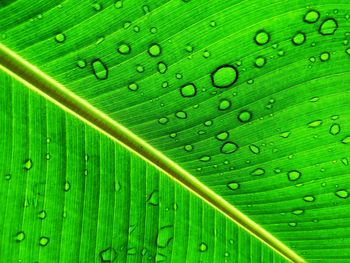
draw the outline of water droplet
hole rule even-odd
[[[24,165],[24,169],[28,171],[32,168],[33,164],[31,159],[29,159],[25,161]]]
[[[47,160],[50,160],[51,158],[50,152],[49,154],[48,152],[45,156],[46,161]]]
[[[257,168],[250,173],[250,174],[254,176],[260,176],[265,174],[265,170],[262,168]]]
[[[290,136],[291,132],[287,131],[286,132],[282,132],[280,135],[280,137],[284,138],[288,138]]]
[[[335,193],[336,196],[340,198],[344,198],[344,199],[349,197],[349,192],[347,190],[343,189],[339,190],[338,189]]]
[[[161,227],[158,233],[157,240],[157,246],[163,248],[167,247],[170,243],[173,238],[173,233],[174,231],[173,226],[169,226],[171,225],[167,226]]]
[[[297,225],[297,223],[295,222],[291,222],[287,224],[291,227],[296,227]]]
[[[105,249],[101,251],[100,251],[99,255],[100,255],[101,262],[113,262],[115,261],[117,257],[117,253],[115,249],[111,247]]]
[[[229,132],[223,131],[225,132],[221,132],[216,135],[216,139],[220,140],[218,141],[223,141],[227,139],[229,136]]]
[[[115,2],[114,7],[118,9],[122,8],[123,6],[123,2],[120,0],[119,0]]]
[[[66,192],[70,190],[70,184],[67,180],[64,185],[64,191],[66,191]]]
[[[350,136],[346,136],[341,142],[344,144],[350,144]]]
[[[120,44],[117,50],[118,52],[119,53],[123,55],[127,55],[130,54],[131,50],[131,48],[129,44],[125,43],[120,43]]]
[[[102,5],[98,3],[93,3],[92,6],[95,11],[99,11],[102,10]]]
[[[186,119],[187,117],[187,113],[183,111],[179,111],[175,113],[175,116],[180,119]]]
[[[137,91],[139,87],[138,88],[138,84],[134,83],[132,83],[128,85],[128,89],[132,91]]]
[[[236,143],[232,142],[227,142],[223,144],[220,150],[222,152],[220,153],[226,154],[230,154],[236,152],[239,148],[239,147]]]
[[[236,190],[239,189],[240,186],[239,183],[235,182],[231,182],[227,184],[227,187],[232,190]]]
[[[103,80],[108,78],[108,69],[106,65],[99,59],[95,59],[97,60],[92,61],[92,66],[93,72],[96,78],[100,80]]]
[[[12,178],[11,174],[5,174],[4,178],[6,178],[4,179],[8,181],[11,180],[11,176]]]
[[[148,49],[148,52],[150,56],[155,57],[159,56],[161,53],[161,48],[159,44],[155,43],[154,43],[150,45]]]
[[[138,73],[143,73],[145,69],[144,68],[142,65],[137,65],[136,70]]]
[[[211,159],[211,157],[206,155],[207,156],[203,156],[199,158],[199,161],[204,162],[209,162]]]
[[[163,125],[167,123],[168,123],[169,119],[167,117],[163,117],[159,119],[158,122],[159,124],[163,124]]]
[[[268,43],[270,39],[270,35],[265,31],[263,30],[261,30],[257,32],[254,39],[256,43],[256,44],[260,45],[264,45]]]
[[[213,86],[217,87],[218,88],[226,88],[232,85],[237,81],[238,77],[238,72],[236,68],[230,65],[224,65],[219,67],[215,70],[215,71],[211,73],[211,78]]]
[[[323,35],[333,35],[336,31],[338,29],[338,25],[337,21],[333,18],[326,18],[321,24],[319,28],[319,33]]]
[[[329,132],[331,133],[329,134],[335,135],[339,134],[341,130],[340,125],[338,124],[333,124],[330,128]]]
[[[304,210],[300,209],[295,209],[297,210],[293,210],[292,213],[292,214],[296,215],[300,215],[304,213]]]
[[[206,243],[202,242],[199,244],[199,250],[200,252],[204,252],[208,250],[208,247]]]
[[[328,52],[323,52],[320,54],[320,58],[321,62],[325,62],[329,60],[330,58],[330,53]]]
[[[252,117],[252,113],[248,111],[244,110],[245,111],[240,112],[238,116],[238,120],[244,123],[245,122],[246,122],[250,121]]]
[[[45,246],[49,243],[50,239],[47,237],[40,237],[39,241],[39,245],[41,246]]]
[[[345,52],[346,54],[350,56],[350,47],[346,49]]]
[[[58,43],[63,43],[66,39],[66,38],[65,34],[61,33],[57,34],[55,37],[55,41]]]
[[[222,111],[229,109],[231,106],[231,101],[230,101],[226,99],[222,99],[219,104],[219,105],[218,109]]]
[[[77,62],[77,66],[80,68],[85,68],[87,64],[85,60],[78,60]]]
[[[319,127],[322,123],[322,120],[316,120],[314,121],[313,121],[309,123],[308,122],[308,127],[313,128]]]
[[[255,154],[259,154],[260,152],[260,148],[257,146],[252,144],[252,145],[249,146],[250,151]]]
[[[306,35],[304,33],[300,32],[297,33],[293,36],[292,41],[293,44],[298,46],[299,45],[303,45],[301,44],[305,43],[306,39]]]
[[[307,12],[304,16],[303,21],[307,23],[315,23],[319,20],[320,16],[320,13],[318,11],[314,10],[311,10]]]
[[[158,72],[162,74],[164,74],[167,70],[167,65],[163,62],[159,62],[158,65]]]
[[[197,92],[197,90],[196,86],[192,83],[191,83],[183,85],[180,89],[180,92],[183,97],[191,97],[195,96]]]
[[[266,63],[266,59],[264,57],[260,56],[256,58],[255,62],[255,66],[259,68],[262,68]]]
[[[156,190],[152,192],[147,200],[147,203],[153,206],[158,206],[159,204],[159,192]]]
[[[16,241],[19,242],[23,241],[25,238],[25,234],[22,230],[21,232],[18,232],[16,236]]]
[[[204,125],[208,127],[212,125],[213,125],[213,121],[212,120],[208,120],[204,122]]]
[[[300,172],[296,170],[292,170],[287,173],[288,177],[288,178],[290,181],[294,181],[298,180],[301,176],[302,175],[301,172]]]
[[[189,144],[187,145],[185,145],[184,148],[185,151],[190,152],[193,150],[193,146]]]
[[[43,220],[44,218],[45,220],[47,213],[46,215],[46,211],[43,210],[38,213],[38,218]]]
[[[341,162],[344,164],[342,165],[348,166],[349,164],[349,160],[345,157],[341,159]]]
[[[209,58],[210,56],[210,52],[207,50],[204,51],[202,56],[205,58]]]
[[[314,202],[315,201],[315,197],[311,195],[306,195],[308,196],[304,196],[303,199],[305,202]]]
[[[150,11],[150,9],[148,5],[143,5],[142,8],[145,15],[149,13]]]

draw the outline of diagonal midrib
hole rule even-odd
[[[241,212],[209,188],[203,184],[196,178],[162,153],[140,138],[111,118],[91,105],[86,101],[76,95],[60,83],[56,81],[12,51],[0,43],[0,67],[5,71],[19,80],[34,91],[38,92],[43,96],[104,134],[117,141],[142,158],[164,172],[200,198],[219,211],[280,254],[291,262],[307,262],[274,236]]]

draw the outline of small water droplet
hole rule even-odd
[[[96,2],[97,3],[93,3],[92,6],[95,11],[101,11],[102,9],[102,5],[101,4]]]
[[[338,124],[334,124],[332,125],[331,126],[329,132],[330,134],[335,135],[339,134],[341,130],[340,125]]]
[[[38,218],[42,220],[46,218],[46,214],[47,215],[45,210],[43,210],[38,213]]]
[[[288,138],[290,136],[291,132],[287,131],[286,132],[282,132],[280,135],[280,137],[284,138]]]
[[[179,111],[175,113],[175,116],[180,119],[186,119],[187,117],[187,113],[183,111]]]
[[[209,58],[210,56],[210,52],[207,50],[205,50],[202,55],[204,58]]]
[[[101,262],[113,262],[115,261],[117,257],[117,253],[115,249],[111,247],[109,247],[105,249],[101,251],[100,251],[99,255],[100,255]]]
[[[80,68],[85,68],[87,64],[85,60],[78,60],[77,62],[77,66]]]
[[[326,18],[321,24],[319,28],[319,33],[322,35],[333,35],[336,31],[338,29],[338,25],[337,21],[333,18]]]
[[[137,65],[136,70],[138,73],[143,73],[145,69],[144,68],[142,65]]]
[[[329,60],[330,58],[330,53],[328,52],[323,52],[320,54],[320,58],[321,62],[325,62]]]
[[[303,199],[305,202],[314,202],[315,201],[315,197],[311,195],[306,195],[308,196],[304,196]]]
[[[226,140],[229,136],[229,132],[225,131],[221,132],[216,135],[216,139],[220,141],[222,141]]]
[[[4,179],[8,181],[11,180],[11,176],[12,178],[11,174],[5,174],[4,178],[6,178]]]
[[[183,97],[191,97],[195,96],[197,92],[197,90],[196,86],[192,83],[191,83],[183,85],[180,89],[180,92]]]
[[[158,122],[159,124],[163,124],[163,125],[167,123],[168,123],[169,119],[167,117],[163,117],[159,119]]]
[[[249,122],[250,121],[252,117],[252,113],[246,110],[245,110],[241,112],[240,112],[238,116],[238,120],[244,123],[247,122]]]
[[[239,148],[239,147],[236,143],[232,142],[227,142],[223,144],[220,150],[222,152],[220,153],[226,154],[230,154],[236,152]]]
[[[313,121],[309,123],[308,122],[308,127],[313,128],[319,127],[323,123],[322,120],[316,120],[314,121]]]
[[[68,192],[70,189],[70,184],[67,180],[64,184],[64,191]]]
[[[16,241],[19,242],[23,241],[25,238],[25,233],[22,231],[21,231],[17,233],[16,237]]]
[[[206,155],[201,157],[200,156],[199,161],[204,162],[209,162],[211,159],[211,157]]]
[[[199,250],[200,252],[204,252],[208,250],[208,247],[206,243],[202,242],[199,244]]]
[[[61,43],[65,42],[66,38],[65,34],[61,33],[60,33],[55,36],[55,40],[57,43]]]
[[[44,247],[45,246],[49,243],[50,239],[47,237],[40,237],[39,241],[39,245]]]
[[[118,53],[122,54],[123,55],[127,55],[131,53],[131,46],[129,44],[125,43],[120,43],[118,49],[117,48]]]
[[[218,108],[220,111],[224,111],[229,109],[231,106],[231,101],[226,99],[222,99],[219,104]]]
[[[238,73],[237,69],[233,66],[229,65],[225,65],[218,67],[215,71],[211,73],[211,78],[213,86],[217,87],[218,88],[226,88],[233,85],[237,80],[238,78]]]
[[[260,56],[256,58],[255,62],[255,66],[259,68],[262,68],[266,63],[266,59],[264,57]]]
[[[159,204],[159,192],[156,190],[152,192],[147,200],[147,203],[153,206],[158,206]]]
[[[314,10],[311,10],[309,11],[304,15],[303,20],[304,22],[309,23],[315,23],[319,20],[320,16],[320,13],[318,11]]]
[[[341,142],[344,144],[350,144],[350,136],[346,136],[344,139],[343,138]]]
[[[239,183],[235,182],[231,182],[227,184],[227,187],[231,190],[235,190],[239,189],[240,186]]]
[[[295,34],[292,39],[292,43],[297,46],[302,45],[304,42],[305,44],[306,39],[306,35],[302,32],[299,32]]]
[[[185,145],[184,148],[185,151],[190,152],[193,150],[193,146],[189,144],[187,145]]]
[[[335,193],[336,196],[340,198],[343,198],[344,199],[349,197],[349,192],[347,190],[343,189],[339,190],[338,189]]]
[[[299,179],[301,176],[302,175],[301,172],[300,172],[296,170],[290,170],[292,171],[288,171],[287,175],[289,180],[291,181],[295,181]]]
[[[155,43],[154,43],[150,45],[148,49],[148,52],[150,56],[155,57],[159,56],[161,53],[161,48],[159,44]]]
[[[139,87],[138,88],[138,84],[134,83],[130,83],[128,86],[128,89],[131,91],[137,91]]]
[[[270,39],[270,35],[265,31],[263,30],[261,30],[257,32],[254,39],[256,44],[260,45],[264,45],[268,43]]]
[[[257,146],[252,144],[252,145],[249,146],[250,151],[255,154],[259,154],[260,152],[260,148]]]
[[[117,9],[119,9],[123,7],[123,2],[120,0],[119,0],[115,2],[114,7]]]
[[[166,73],[167,69],[167,65],[163,62],[160,62],[157,64],[158,68],[158,72],[162,74]]]
[[[97,60],[92,61],[92,66],[93,72],[96,78],[100,80],[104,80],[108,78],[108,69],[106,65],[99,59],[95,59]]]
[[[297,223],[295,222],[291,222],[287,224],[291,227],[296,227],[297,225]]]
[[[265,170],[262,168],[257,168],[250,173],[250,174],[254,176],[260,176],[265,174]]]
[[[300,215],[304,213],[304,210],[300,209],[295,209],[297,210],[293,210],[292,213],[292,214],[296,215]]]
[[[24,165],[24,169],[28,171],[32,168],[33,164],[31,159],[29,159],[25,161]]]

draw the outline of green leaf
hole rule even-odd
[[[263,260],[267,262],[286,262],[279,254],[275,253],[267,246],[238,227],[220,213],[139,157],[38,95],[30,91],[22,84],[0,71],[0,101],[2,136],[0,147],[0,214],[0,262],[177,262],[215,262],[219,261],[256,262]]]
[[[166,0],[160,1],[74,2],[38,1],[34,4],[19,0],[6,2],[0,10],[1,60],[4,69],[30,84],[32,89],[39,91],[107,135],[119,141],[181,183],[217,209],[292,261],[328,262],[345,261],[350,257],[349,232],[350,223],[348,219],[350,182],[348,178],[349,168],[350,109],[349,36],[350,3],[344,0],[311,1],[307,7],[303,1],[270,1],[252,0],[242,1]],[[25,160],[25,167],[36,167]],[[206,246],[198,245],[201,250]]]

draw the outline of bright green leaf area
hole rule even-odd
[[[2,128],[0,148],[0,253],[0,262],[173,262],[274,262],[279,263],[286,262],[283,258],[197,197],[146,162],[126,149],[33,92],[4,73],[0,71],[0,124]]]
[[[349,175],[350,145],[350,58],[349,54],[350,28],[350,4],[348,0],[278,0],[214,1],[199,0],[105,1],[38,1],[6,1],[0,12],[0,35],[2,43],[63,84],[69,89],[126,127],[159,150],[287,245],[309,262],[348,262],[350,255],[350,179]],[[225,66],[234,67],[238,73],[234,82],[231,75],[220,75],[220,85],[215,86],[213,73]],[[227,101],[230,106],[220,111],[221,101]],[[305,38],[292,40],[296,35],[302,33]],[[256,58],[264,58],[266,62],[256,64]],[[176,117],[177,112],[184,112],[184,118]],[[255,37],[263,31],[265,36]],[[35,114],[42,117],[41,110]]]

